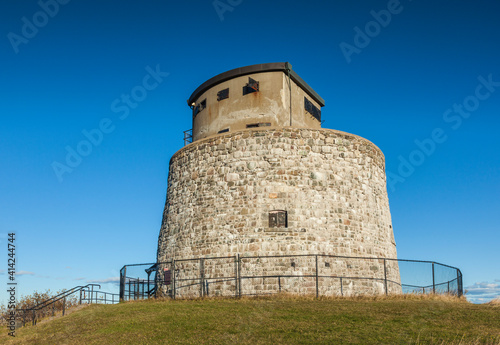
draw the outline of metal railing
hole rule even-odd
[[[183,137],[184,142],[184,146],[188,145],[188,144],[192,143],[193,139],[192,133],[192,129],[188,129],[190,130],[183,131],[184,135],[184,139]]]
[[[112,293],[95,290],[94,287],[101,288],[100,284],[88,284],[84,286],[77,286],[62,292],[29,308],[20,309],[16,309],[16,312],[22,312],[22,326],[24,327],[27,322],[31,322],[33,326],[37,324],[38,319],[48,316],[53,316],[56,314],[55,307],[57,302],[62,301],[62,315],[64,316],[66,312],[67,299],[79,292],[78,304],[87,303],[89,304],[94,303],[102,303],[106,304],[111,303],[119,303],[119,294]]]
[[[126,265],[120,270],[120,300],[136,300],[160,295],[175,298],[182,297],[229,296],[260,295],[287,292],[299,294],[313,294],[318,297],[335,295],[344,296],[364,294],[435,293],[461,296],[463,292],[462,273],[458,268],[431,261],[394,259],[390,258],[340,256],[320,254],[306,254],[302,255],[246,256],[239,255],[223,257],[180,259],[157,263]]]
[[[157,288],[156,277],[157,269],[155,264],[133,264],[124,266],[120,271],[120,292],[119,296],[120,300],[133,300],[149,298],[155,294]]]
[[[80,304],[84,303],[93,304],[91,303],[98,304],[112,304],[119,303],[119,293],[113,293],[101,291],[90,291],[87,295],[87,291],[81,289],[80,294]]]

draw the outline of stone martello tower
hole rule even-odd
[[[233,256],[324,254],[344,256],[397,258],[387,193],[384,156],[378,147],[362,137],[335,130],[321,128],[321,110],[325,101],[293,71],[289,63],[270,63],[237,68],[211,78],[196,89],[188,100],[193,119],[192,142],[174,154],[170,161],[167,197],[158,244],[158,262],[181,259]],[[366,275],[378,270],[378,266],[361,261],[353,263],[324,263],[333,274],[353,275],[353,271]],[[389,269],[393,281],[400,281],[396,262]],[[378,282],[362,289],[377,293],[383,291]],[[354,293],[359,289],[354,282],[351,287]],[[301,266],[292,264],[294,271]]]

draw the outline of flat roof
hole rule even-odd
[[[325,101],[301,78],[293,71],[290,63],[286,62],[279,62],[277,63],[269,63],[252,65],[238,68],[222,73],[208,80],[202,84],[192,93],[187,102],[189,106],[207,90],[225,81],[241,76],[251,74],[275,71],[281,71],[287,74],[289,69],[291,79],[298,85],[322,107],[325,105]]]

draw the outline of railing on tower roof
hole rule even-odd
[[[184,146],[189,145],[187,144],[192,143],[193,139],[192,133],[192,129],[188,129],[190,130],[183,131],[184,135]]]

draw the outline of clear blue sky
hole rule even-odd
[[[392,177],[388,191],[399,258],[433,260],[461,267],[471,297],[485,298],[500,294],[500,154],[500,43],[500,3],[493,1],[434,1],[430,0],[374,1],[276,1],[220,0],[215,8],[212,0],[186,1],[60,1],[59,7],[41,5],[35,1],[7,1],[0,3],[0,229],[1,263],[0,283],[7,281],[7,232],[17,232],[17,256],[21,293],[37,290],[69,288],[90,281],[112,280],[124,264],[154,261],[166,191],[169,158],[183,146],[182,131],[191,128],[191,113],[185,102],[194,89],[210,77],[233,68],[259,63],[289,61],[296,72],[324,98],[323,126],[360,135],[374,142],[385,154],[387,171]],[[53,162],[65,164],[68,148],[76,150],[85,137],[83,133],[103,126],[108,131],[91,146],[92,152],[57,177]],[[162,71],[146,81],[149,91],[141,88],[149,69]],[[134,91],[138,103],[121,97]],[[424,153],[415,140],[427,145]],[[384,25],[370,23],[377,19]],[[116,288],[110,284],[104,290]]]

